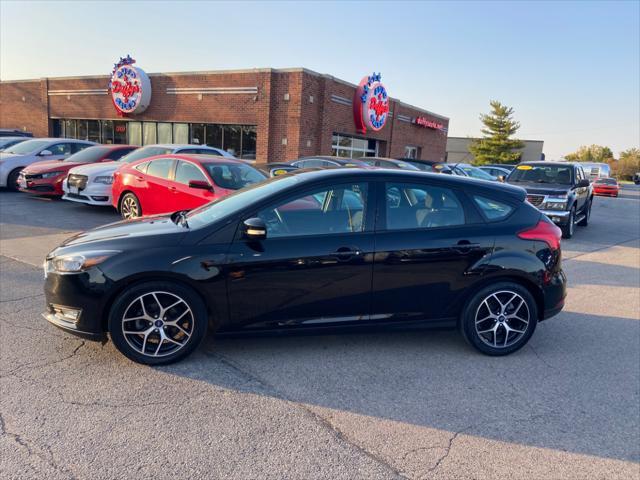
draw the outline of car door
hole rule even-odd
[[[589,191],[589,187],[583,186],[584,187],[578,186],[580,182],[588,178],[581,166],[577,166],[574,170],[574,174],[576,177],[575,184],[576,184],[575,188],[577,201],[577,211],[580,212],[585,206],[588,196]]]
[[[61,160],[66,158],[79,150],[74,149],[75,144],[71,142],[58,142],[51,145],[42,150],[48,150],[52,154],[41,157],[45,160]]]
[[[493,234],[485,228],[484,222],[477,210],[471,205],[462,191],[444,186],[426,183],[386,182],[381,190],[379,214],[376,230],[376,243],[372,295],[372,317],[382,321],[447,318],[466,287],[480,274],[473,267],[492,251],[494,240]]]
[[[261,218],[267,226],[267,238],[259,243],[236,237],[229,251],[228,295],[231,318],[238,327],[275,325],[297,327],[308,326],[343,325],[361,322],[369,318],[374,240],[373,224],[374,212],[370,185],[366,182],[357,182],[333,184],[309,189],[247,215]]]
[[[173,183],[171,180],[174,164],[174,160],[170,158],[159,158],[149,162],[146,170],[146,174],[141,174],[143,180],[135,191],[140,201],[144,215],[150,215],[162,213],[172,212],[177,210],[175,197],[169,188]]]
[[[194,181],[205,182],[211,186],[211,181],[197,164],[182,160],[178,160],[176,166],[174,181],[168,188],[173,194],[174,211],[183,210],[190,210],[207,203],[215,199],[215,193],[214,188],[209,189],[189,187],[189,182]]]

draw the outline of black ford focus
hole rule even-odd
[[[195,349],[208,332],[313,331],[362,328],[457,327],[469,343],[484,354],[502,355],[517,351],[530,339],[538,322],[557,314],[564,305],[566,280],[561,268],[560,230],[525,200],[525,191],[518,187],[452,176],[397,170],[338,169],[294,172],[252,186],[195,210],[116,223],[71,237],[47,256],[45,263],[46,320],[68,332],[99,341],[108,335],[122,354],[139,363],[164,364],[183,358]]]

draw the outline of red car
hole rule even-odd
[[[18,178],[18,189],[23,192],[47,196],[63,196],[62,183],[71,168],[84,164],[102,162],[115,161],[139,147],[126,145],[98,145],[86,148],[62,160],[50,160],[33,163],[21,171]]]
[[[196,208],[251,184],[260,182],[268,178],[263,173],[242,161],[229,158],[209,155],[161,155],[144,159],[124,165],[115,172],[112,190],[113,205],[125,219],[136,218],[141,216],[168,213]]]
[[[595,195],[600,195],[613,196],[618,197],[619,193],[619,186],[616,179],[612,178],[598,178],[593,182],[594,191]]]

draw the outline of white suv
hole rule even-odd
[[[36,162],[47,160],[62,160],[75,153],[87,147],[97,144],[91,141],[57,138],[39,138],[26,140],[6,149],[0,153],[0,187],[7,187],[12,190],[16,190],[19,173],[22,169]]]
[[[207,154],[235,158],[230,154],[222,149],[205,146],[191,145],[163,144],[161,145],[149,145],[138,149],[122,157],[118,161],[84,165],[70,169],[67,177],[62,184],[64,194],[63,199],[71,201],[93,205],[112,206],[112,192],[113,174],[121,165],[156,155],[173,154]]]

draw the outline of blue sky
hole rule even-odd
[[[584,144],[598,143],[610,146],[615,152],[640,145],[640,2],[334,2],[125,2],[117,1],[36,2],[0,0],[0,78],[4,80],[58,76],[108,74],[118,56],[130,53],[147,72],[162,72],[266,67],[304,67],[357,83],[363,75],[379,70],[391,96],[450,117],[450,136],[479,136],[479,113],[487,111],[489,99],[497,99],[513,107],[522,126],[518,137],[544,140],[547,158],[557,158]]]

